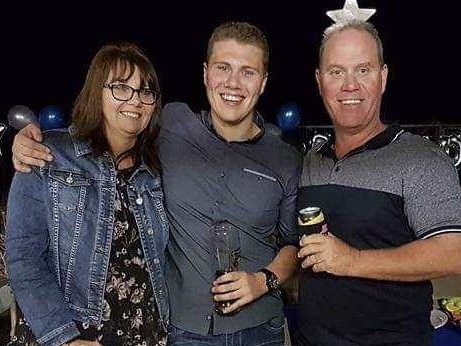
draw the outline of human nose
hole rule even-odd
[[[342,88],[344,90],[348,90],[348,91],[352,90],[356,90],[360,88],[360,85],[358,81],[357,76],[353,73],[346,73],[343,81]]]
[[[238,71],[230,71],[226,78],[225,85],[231,88],[236,88],[239,84],[239,76]]]

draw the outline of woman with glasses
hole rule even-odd
[[[75,102],[72,114],[72,123],[70,128],[44,131],[44,141],[53,153],[54,161],[34,170],[32,174],[16,173],[11,184],[8,203],[6,254],[10,283],[23,316],[10,345],[164,345],[169,312],[163,271],[164,263],[164,252],[168,237],[168,226],[163,205],[163,195],[159,172],[159,165],[154,144],[157,133],[157,122],[161,107],[159,82],[154,68],[144,53],[134,44],[122,43],[102,47],[93,58],[82,89]]]

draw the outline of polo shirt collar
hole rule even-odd
[[[373,137],[367,142],[363,145],[353,150],[346,155],[347,156],[353,155],[355,153],[362,152],[368,150],[373,150],[381,148],[389,144],[398,138],[404,131],[397,122],[393,122],[395,123],[390,124],[387,128]],[[323,146],[320,150],[321,153],[328,156],[335,157],[333,146],[334,140],[334,134],[329,141],[329,145]]]

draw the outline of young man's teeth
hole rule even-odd
[[[239,101],[239,97],[237,96],[225,94],[224,93],[223,98],[227,101]]]

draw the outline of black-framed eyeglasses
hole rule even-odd
[[[147,88],[143,88],[135,89],[130,86],[126,84],[118,83],[112,84],[104,84],[103,87],[111,90],[112,95],[116,100],[123,101],[127,101],[131,100],[135,92],[138,94],[139,99],[141,103],[146,105],[150,105],[154,104],[158,97],[158,92],[154,90]]]

